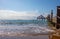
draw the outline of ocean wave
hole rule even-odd
[[[19,34],[39,34],[37,33],[42,34],[49,34],[47,33],[52,32],[54,31],[50,29],[45,27],[35,26],[11,26],[13,27],[9,26],[0,26],[0,35],[6,34],[4,35],[6,35]]]
[[[23,34],[49,34],[47,33],[52,32],[54,31],[50,29],[47,24],[47,19],[46,21],[38,20],[4,20],[0,21],[0,35],[10,35]]]
[[[48,23],[46,22],[47,20],[46,21],[42,20],[44,21],[40,20],[0,20],[0,25],[23,25],[32,24],[36,24],[40,25]]]

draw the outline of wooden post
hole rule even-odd
[[[57,6],[57,24],[56,28],[59,29],[60,27],[60,6]]]
[[[50,15],[49,13],[47,17],[48,21],[50,21]]]
[[[53,10],[51,10],[51,16],[50,21],[53,22]]]

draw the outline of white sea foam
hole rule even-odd
[[[0,26],[0,35],[4,35],[2,34],[7,35],[5,34],[10,35],[14,34],[14,35],[18,33],[22,34],[20,33],[31,34],[39,34],[37,33],[44,34],[49,34],[47,33],[52,32],[54,31],[46,27],[36,26],[29,26],[31,25],[27,26],[29,25],[25,26],[9,26],[5,25],[7,26]]]

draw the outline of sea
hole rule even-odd
[[[7,35],[5,34],[10,35],[19,33],[30,34],[39,34],[37,33],[45,34],[50,33],[48,32],[53,31],[49,28],[47,19],[42,19],[44,20],[41,19],[39,20],[0,20],[0,35]]]

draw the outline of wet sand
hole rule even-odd
[[[38,27],[28,27],[26,28],[26,27],[24,27],[21,29],[21,27],[19,27],[19,31],[24,29],[24,32],[22,33],[21,32],[16,32],[16,31],[14,31],[15,29],[12,29],[13,31],[11,31],[9,32],[9,29],[10,27],[7,28],[7,27],[0,27],[1,30],[3,31],[0,31],[0,39],[49,39],[49,34],[51,34],[52,33],[52,30],[49,29],[44,29],[43,27],[42,30],[41,30],[41,28]],[[42,32],[41,33],[40,32],[38,33],[39,30],[44,31],[44,32]],[[18,30],[18,28],[16,30]],[[31,31],[33,31],[32,33]],[[45,30],[47,30],[45,31]],[[2,29],[1,28],[2,28]],[[3,30],[2,30],[3,29]],[[5,30],[6,29],[6,30]],[[8,30],[8,31],[7,30]],[[7,31],[7,32],[6,32]],[[35,32],[36,31],[36,32]]]
[[[49,39],[49,36],[47,35],[41,35],[37,36],[0,36],[0,39]]]
[[[49,39],[49,35],[47,34],[2,34],[4,35],[0,35],[0,39]]]

